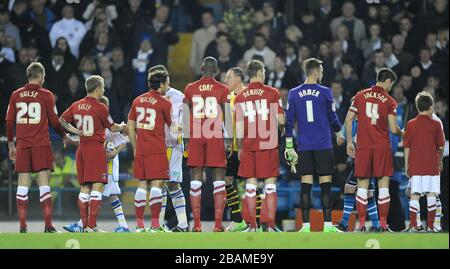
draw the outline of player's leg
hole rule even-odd
[[[108,198],[114,213],[117,219],[119,227],[115,229],[115,231],[120,232],[129,232],[129,227],[126,220],[123,210],[122,204],[120,199],[118,195],[113,194],[113,195],[108,196],[110,197]]]
[[[419,201],[420,197],[420,193],[411,193],[410,198],[409,204],[410,222],[410,229],[408,229],[408,232],[416,232],[417,230],[418,225],[417,218],[417,213],[418,213],[420,209],[420,205]]]
[[[151,231],[161,232],[163,230],[160,225],[159,221],[159,217],[161,209],[162,197],[162,188],[164,184],[164,180],[162,179],[154,179],[150,181],[149,182],[149,183],[151,187],[150,192],[149,203],[151,214]]]
[[[324,232],[337,232],[337,230],[332,224],[331,214],[332,210],[332,176],[335,172],[334,158],[334,154],[333,150],[319,150],[313,152],[314,156],[315,165],[315,169],[319,177],[319,181],[321,189],[321,200],[323,212],[324,220]]]
[[[441,223],[442,211],[442,205],[441,201],[439,197],[439,195],[437,195],[436,198],[436,212],[434,226],[435,230],[440,231],[438,232],[442,231]]]
[[[368,195],[368,202],[367,211],[370,219],[372,223],[372,228],[369,230],[373,232],[378,232],[380,228],[380,224],[376,200],[374,195],[375,189],[375,185],[372,179],[371,179],[369,184]]]
[[[167,185],[165,184],[163,184],[162,191],[162,196],[161,209],[159,217],[159,222],[161,227],[164,227],[165,223],[165,213],[167,204],[168,194]]]
[[[88,231],[96,231],[97,227],[97,218],[99,214],[102,203],[102,193],[104,189],[104,183],[100,182],[93,182],[89,200],[89,207],[88,226],[87,224]]]
[[[257,204],[256,201],[257,183],[257,179],[255,178],[248,178],[246,181],[246,190],[245,192],[247,207],[249,218],[250,224],[249,222],[249,227],[250,228],[245,231],[254,231],[258,228],[256,220],[256,208]]]
[[[222,223],[224,210],[226,205],[226,195],[225,180],[225,175],[226,169],[217,167],[212,169],[212,175],[214,180],[213,185],[214,190],[213,191],[214,202],[215,214],[215,226],[214,231],[219,232],[223,232],[223,228]]]
[[[357,188],[357,180],[355,176],[354,175],[354,170],[352,169],[347,179],[346,183],[344,187],[344,201],[343,214],[341,220],[337,226],[338,230],[343,232],[347,231],[348,227],[349,220],[355,205],[355,195]]]
[[[368,202],[368,190],[370,178],[358,178],[358,183],[356,199],[356,206],[358,215],[359,223],[359,230],[362,231],[366,231],[365,223],[366,219],[367,206]]]
[[[257,227],[261,227],[261,221],[260,223],[261,217],[261,212],[263,199],[262,198],[262,191],[258,188],[257,187],[256,194],[256,221]]]
[[[18,186],[17,190],[16,197],[17,210],[19,219],[20,227],[20,232],[22,233],[26,233],[27,231],[27,226],[26,222],[28,205],[28,193],[30,182],[30,173],[19,173],[18,176]]]
[[[197,232],[201,232],[201,219],[200,221],[201,213],[201,191],[203,175],[203,167],[192,167],[191,170],[190,196],[190,201],[192,212],[194,219],[194,226],[192,231]],[[188,155],[191,156],[191,154]]]
[[[418,232],[424,230],[421,219],[420,212],[420,195],[419,193],[418,203],[413,202],[413,211],[417,211],[415,215],[416,217],[415,221],[414,221],[410,219],[410,225],[403,231],[401,232]],[[408,181],[407,187],[405,190],[405,196],[407,197],[410,210],[410,217],[411,215],[411,184],[412,180],[411,177]],[[414,229],[412,225],[414,223],[416,223],[417,227],[415,228]]]
[[[434,232],[434,225],[436,213],[436,198],[437,194],[433,192],[429,192],[426,194],[427,198],[427,210],[428,214],[427,219],[427,232]]]
[[[178,223],[176,229],[171,231],[184,232],[188,231],[188,224],[186,212],[186,202],[184,194],[179,182],[167,182],[167,186],[171,197],[173,206],[177,216]]]
[[[267,214],[267,219],[268,231],[271,232],[282,232],[276,226],[275,219],[276,221],[277,202],[277,198],[276,183],[277,179],[276,177],[273,177],[265,179],[265,184],[264,188],[265,192],[265,202]]]
[[[52,218],[52,200],[50,188],[49,184],[50,172],[49,170],[44,170],[37,173],[37,183],[39,186],[40,196],[40,202],[43,212],[44,219],[45,225],[45,232],[53,233],[58,231],[53,227]]]
[[[390,194],[389,190],[390,178],[394,173],[393,164],[393,157],[392,153],[390,149],[383,150],[372,150],[372,173],[373,177],[379,178],[378,183],[378,209],[380,221],[381,231],[390,231],[388,227],[387,220],[390,204]]]
[[[299,151],[299,164],[301,168],[301,194],[300,201],[301,205],[302,215],[303,224],[301,230],[298,232],[310,232],[310,219],[311,197],[311,192],[313,184],[313,176],[315,172],[315,165],[313,153],[312,151]]]
[[[148,185],[146,180],[140,180],[136,191],[135,194],[135,204],[136,226],[136,231],[139,232],[144,232],[145,230],[145,224],[144,217],[145,209],[147,201],[147,193]]]
[[[234,185],[235,178],[237,177],[239,165],[239,162],[236,151],[228,158],[227,163],[226,175],[225,179],[227,196],[227,205],[230,209],[231,213],[231,219],[232,221],[230,225],[226,230],[228,231],[235,232],[245,230],[247,225],[245,223],[242,218],[240,206],[240,199],[237,191]]]
[[[78,205],[83,229],[86,229],[88,225],[89,209],[89,204],[91,189],[91,183],[86,183],[82,185],[81,184],[78,200]]]
[[[390,177],[386,176],[381,178],[378,181],[378,189],[379,193],[378,198],[378,207],[380,222],[381,229],[384,231],[388,230],[387,218],[389,210],[390,202],[390,198],[389,187]]]

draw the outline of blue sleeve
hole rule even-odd
[[[327,113],[329,122],[334,132],[338,132],[341,130],[341,126],[340,122],[336,113],[336,111],[333,98],[331,94],[331,90],[329,90],[326,95],[327,101]]]
[[[295,99],[295,95],[293,94],[293,90],[290,90],[288,96],[288,102],[286,114],[286,118],[285,135],[287,137],[292,137],[293,130],[295,121],[296,114]]]

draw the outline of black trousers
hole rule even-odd
[[[403,210],[401,205],[400,198],[399,182],[397,182],[392,180],[391,179],[389,188],[390,196],[390,206],[387,221],[390,229],[397,232],[405,229],[405,218]]]

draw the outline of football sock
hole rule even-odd
[[[277,206],[277,199],[276,184],[266,184],[265,187],[265,199],[267,215],[267,223],[269,227],[274,228],[275,226],[275,222]]]
[[[421,215],[420,202],[420,200],[417,208],[418,212],[417,210],[417,225],[420,226],[422,225]]]
[[[368,211],[369,219],[371,220],[373,228],[379,228],[380,226],[380,222],[379,220],[377,206],[376,201],[374,196],[372,194],[372,196],[368,198],[367,213]]]
[[[434,228],[434,224],[436,212],[436,197],[434,196],[430,196],[432,197],[427,197],[427,206],[428,210],[427,223],[427,227],[432,229]]]
[[[50,228],[53,227],[52,220],[52,202],[50,188],[49,186],[41,186],[39,187],[40,195],[40,203],[43,210],[43,213],[45,225],[46,228]]]
[[[80,193],[78,199],[78,205],[83,229],[84,228],[86,228],[88,224],[89,208],[89,201],[90,195],[86,193]]]
[[[410,227],[412,227],[416,228],[418,225],[417,218],[417,214],[419,210],[420,206],[419,201],[411,199],[409,203],[410,221]]]
[[[213,183],[214,189],[213,194],[214,198],[215,218],[215,228],[218,229],[222,229],[222,220],[225,207],[226,203],[226,196],[225,181],[214,181]]]
[[[97,217],[99,213],[102,202],[102,193],[97,191],[91,191],[90,195],[89,204],[88,228],[95,228],[97,225]]]
[[[16,196],[16,201],[17,209],[20,225],[20,229],[24,229],[27,228],[26,220],[27,216],[28,198],[28,189],[30,188],[23,186],[18,186]]]
[[[342,225],[343,225],[346,227],[348,227],[349,219],[355,205],[355,194],[353,193],[345,193],[344,196],[344,202],[343,215],[341,221]]]
[[[310,222],[310,218],[311,198],[311,194],[312,184],[304,183],[302,183],[301,186],[301,199],[302,217],[303,223],[308,223]]]
[[[255,228],[257,228],[256,217],[256,192],[257,186],[254,184],[247,183],[246,186],[246,193],[245,191],[247,207],[250,221],[250,227]]]
[[[256,221],[257,227],[260,227],[261,223],[261,215],[262,203],[262,199],[260,190],[257,189],[256,192]]]
[[[162,190],[162,196],[161,211],[159,215],[159,222],[161,227],[163,227],[165,223],[165,213],[167,202],[167,189],[163,187]]]
[[[358,188],[356,198],[356,205],[358,216],[359,222],[359,226],[360,228],[365,226],[366,216],[367,207],[368,201],[367,197],[368,197],[368,189]]]
[[[332,185],[331,182],[327,182],[320,184],[321,190],[321,200],[323,212],[324,222],[331,222],[332,199],[332,195],[331,190]]]
[[[135,208],[136,222],[136,226],[140,228],[145,228],[144,215],[147,197],[147,190],[140,188],[139,187],[136,191],[135,196]]]
[[[173,206],[175,210],[177,217],[178,223],[178,227],[183,228],[187,228],[188,226],[186,211],[186,202],[184,194],[182,189],[181,188],[177,190],[169,193],[172,199]]]
[[[127,224],[123,210],[122,204],[119,198],[118,197],[110,203],[113,209],[115,215],[118,221],[119,226],[126,228],[128,228],[128,224]]]
[[[439,197],[436,197],[436,211],[434,225],[437,229],[441,230],[441,223],[442,209],[442,205],[440,200]]]
[[[231,220],[234,222],[238,223],[242,222],[242,219],[240,207],[240,202],[239,197],[237,191],[234,187],[233,184],[230,184],[226,186],[227,198],[227,204],[231,211]]]
[[[159,228],[160,226],[159,221],[159,217],[161,209],[162,199],[162,188],[152,187],[150,191],[149,206],[150,206],[151,218],[151,227],[154,228]]]
[[[190,182],[190,200],[192,212],[194,219],[194,228],[197,229],[201,229],[201,219],[200,221],[201,213],[201,193],[202,181],[194,180]]]
[[[379,189],[378,206],[379,216],[380,220],[380,224],[383,228],[387,228],[388,227],[387,222],[387,218],[389,210],[390,202],[390,198],[389,189],[387,188],[381,188]]]

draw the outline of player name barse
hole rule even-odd
[[[381,100],[383,103],[387,101],[387,97],[382,94],[373,92],[366,92],[368,93],[364,93],[364,98],[367,99],[371,98]]]
[[[139,100],[140,103],[151,103],[153,105],[157,103],[158,102],[157,99],[156,99],[153,97],[141,97]]]
[[[20,98],[31,97],[31,98],[35,98],[37,97],[39,93],[35,91],[23,91],[21,92],[20,93]]]
[[[299,91],[298,93],[300,97],[309,96],[313,96],[318,97],[320,93],[321,92],[314,89],[307,89],[305,90]]]
[[[262,89],[248,89],[243,92],[243,96],[246,97],[250,96],[255,95],[263,96],[264,92],[264,90]]]

